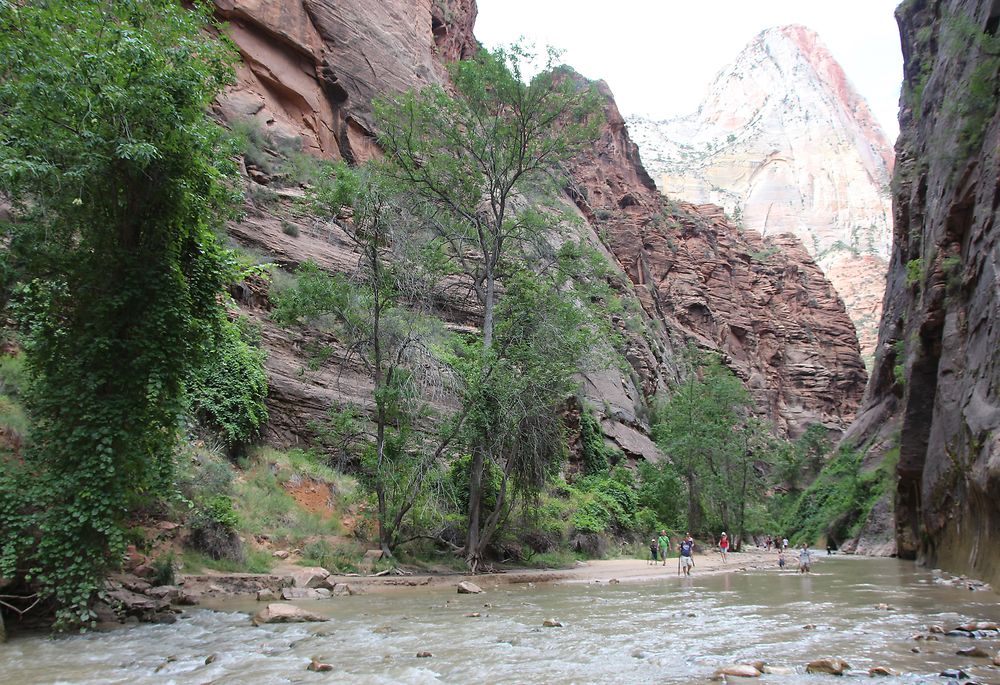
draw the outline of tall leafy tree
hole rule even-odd
[[[427,408],[421,396],[428,375],[441,375],[441,368],[427,348],[435,337],[435,325],[420,310],[421,293],[428,289],[426,276],[433,274],[409,250],[412,246],[398,236],[404,218],[376,166],[353,168],[338,163],[311,191],[310,204],[314,215],[331,220],[338,217],[344,233],[358,254],[358,267],[351,275],[329,274],[310,262],[297,269],[297,286],[280,296],[274,318],[285,325],[300,323],[329,330],[350,359],[359,361],[373,383],[372,440],[365,439],[363,411],[355,407],[335,407],[327,434],[336,441],[352,443],[361,453],[361,475],[376,497],[380,547],[388,557],[401,541],[402,526],[421,495],[422,480],[458,432],[458,426],[446,425],[442,440],[424,452],[412,425]],[[353,210],[349,220],[341,215],[346,208]]]
[[[20,282],[14,297],[31,378],[29,405],[34,424],[27,459],[30,478],[14,483],[6,473],[0,489],[0,528],[4,531],[0,576],[31,576],[60,607],[60,626],[86,622],[91,616],[86,604],[103,570],[120,558],[124,543],[121,525],[130,508],[166,484],[178,415],[183,410],[184,382],[224,315],[218,296],[235,269],[215,234],[233,203],[226,177],[233,171],[219,128],[204,115],[212,99],[230,79],[234,52],[212,35],[209,7],[184,8],[178,0],[0,2],[0,191],[14,203],[14,221],[9,226],[11,259]]]
[[[517,45],[488,52],[482,51],[473,59],[456,63],[450,70],[454,93],[437,86],[404,94],[376,105],[381,144],[390,164],[390,173],[412,194],[445,254],[468,279],[475,297],[483,308],[477,387],[485,387],[501,354],[496,351],[497,309],[502,279],[516,270],[525,246],[539,239],[554,223],[545,214],[526,209],[525,195],[551,184],[553,170],[596,136],[596,96],[555,67],[556,54],[551,51],[542,71],[528,80],[525,71],[533,55]],[[469,516],[465,551],[470,567],[477,568],[492,523],[481,520],[482,478],[487,460],[495,457],[489,435],[484,433],[471,446]]]
[[[714,355],[704,359],[696,352],[688,352],[695,366],[667,402],[658,409],[654,427],[654,434],[660,447],[671,460],[685,484],[688,507],[688,525],[695,530],[703,530],[705,508],[715,515],[725,530],[734,530],[742,536],[747,504],[761,499],[763,492],[763,472],[760,464],[765,461],[769,434],[764,425],[753,417],[750,397],[741,382]]]

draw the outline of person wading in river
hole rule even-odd
[[[727,557],[730,545],[729,540],[726,533],[722,532],[719,547],[723,563],[727,563]]]
[[[658,539],[658,544],[663,566],[666,566],[667,553],[670,549],[670,540],[666,530],[661,530],[660,536]]]
[[[682,567],[685,576],[689,576],[694,565],[693,556],[694,541],[689,532],[687,533],[685,539],[680,543],[679,548],[680,553],[679,562],[679,574]]]
[[[806,543],[803,543],[799,553],[799,572],[803,574],[810,572],[811,558],[811,554]]]

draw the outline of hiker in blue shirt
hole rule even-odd
[[[687,533],[684,539],[679,546],[680,555],[679,560],[679,565],[683,568],[685,576],[689,576],[694,565],[693,557],[694,541],[690,534],[691,533]]]

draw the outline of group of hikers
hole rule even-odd
[[[682,573],[689,577],[695,565],[693,554],[695,546],[694,538],[688,531],[678,544],[678,574]],[[659,536],[650,539],[650,559],[649,563],[655,565],[660,561],[665,567],[671,547],[671,540],[666,530],[661,530]],[[778,567],[783,570],[786,566],[786,560],[785,553],[789,544],[787,538],[772,538],[768,536],[766,543],[766,549],[770,551],[772,543],[778,553]],[[799,573],[809,573],[811,569],[812,554],[805,542],[798,551],[799,563]],[[722,532],[718,543],[718,547],[723,563],[728,563],[728,555],[730,548],[730,541],[726,533]]]

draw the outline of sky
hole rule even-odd
[[[898,0],[649,0],[477,0],[479,11],[474,34],[487,47],[513,42],[522,36],[539,46],[551,45],[564,50],[563,61],[590,79],[603,79],[610,85],[622,114],[661,119],[687,114],[696,110],[711,80],[763,29],[788,24],[802,24],[816,31],[845,71],[855,88],[865,97],[892,144],[898,132],[897,116],[902,67],[898,30],[893,15]]]

